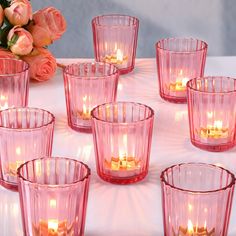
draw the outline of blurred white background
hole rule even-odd
[[[220,56],[227,55],[236,55],[236,30],[235,26],[236,4],[236,0],[39,0],[31,0],[34,10],[49,6],[53,6],[59,9],[63,14],[68,22],[67,31],[62,38],[49,47],[56,57],[94,57],[91,26],[91,20],[94,16],[109,13],[117,13],[126,14],[138,17],[140,21],[139,36],[138,40],[137,57],[155,57],[155,42],[162,38],[179,36],[192,37],[198,38],[206,41],[209,45],[208,55]]]

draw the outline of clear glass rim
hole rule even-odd
[[[212,164],[204,163],[196,163],[192,162],[190,163],[182,163],[173,165],[169,167],[168,167],[161,172],[160,179],[163,184],[173,189],[181,191],[186,193],[201,194],[214,193],[224,191],[227,189],[232,188],[235,184],[235,177],[233,173],[223,167]],[[178,166],[182,166],[185,165],[197,165],[201,166],[202,165],[217,168],[222,170],[228,173],[231,177],[232,178],[229,184],[224,187],[217,189],[201,191],[199,191],[188,189],[180,188],[173,185],[166,181],[165,177],[164,176],[166,172]]]
[[[11,76],[15,76],[19,74],[26,73],[24,72],[29,71],[30,65],[26,62],[22,60],[15,58],[1,58],[0,56],[0,61],[15,61],[20,62],[24,64],[25,64],[26,68],[25,67],[22,71],[11,74],[0,74],[0,78],[2,77]]]
[[[138,26],[139,22],[139,19],[136,17],[128,15],[122,14],[102,14],[104,15],[99,15],[94,17],[92,20],[92,24],[100,27],[129,27]],[[117,25],[101,24],[97,23],[97,19],[102,18],[107,18],[109,17],[117,17],[128,18],[133,20],[133,24],[127,25]]]
[[[63,188],[70,187],[80,182],[83,182],[90,177],[91,173],[91,171],[87,164],[84,163],[75,159],[66,157],[41,157],[43,158],[38,158],[30,160],[26,162],[19,166],[19,167],[17,170],[17,177],[25,182],[26,182],[32,185],[36,185],[41,187],[52,188],[59,188],[57,187]],[[52,160],[54,159],[67,160],[79,163],[83,166],[84,166],[87,172],[85,176],[82,178],[78,180],[68,184],[42,184],[35,182],[31,181],[27,179],[20,173],[22,168],[26,165],[28,165],[28,163],[36,161]]]
[[[83,62],[73,63],[66,66],[63,70],[64,75],[67,75],[73,77],[74,79],[81,80],[97,80],[108,79],[113,76],[119,76],[120,73],[118,67],[113,64],[108,63],[104,62],[100,62],[94,61],[96,62]],[[69,67],[73,66],[84,65],[91,65],[94,64],[98,64],[111,67],[113,70],[114,68],[114,72],[106,75],[90,76],[85,76],[77,75],[68,72]]]
[[[141,103],[133,102],[123,101],[119,101],[117,102],[113,102],[105,103],[98,105],[91,110],[91,115],[92,119],[94,119],[100,122],[103,122],[108,124],[117,125],[130,125],[140,123],[148,120],[153,118],[154,116],[154,111],[151,107]],[[139,121],[127,122],[119,122],[107,121],[103,119],[101,119],[94,114],[96,110],[103,106],[108,105],[115,105],[118,104],[129,104],[141,106],[147,108],[151,112],[149,116],[144,119],[138,120]]]
[[[202,76],[204,77],[200,77],[194,78],[189,80],[186,85],[187,89],[188,90],[193,91],[204,94],[210,94],[214,95],[215,94],[220,95],[227,94],[236,93],[236,89],[223,92],[218,92],[206,91],[202,91],[197,89],[192,86],[191,85],[192,81],[197,80],[202,80],[202,79],[206,80],[210,78],[214,79],[215,78],[221,78],[229,80],[232,80],[236,82],[236,78],[229,77],[225,76]]]
[[[157,42],[156,43],[156,48],[161,49],[161,50],[171,52],[171,53],[182,54],[194,53],[196,52],[203,51],[207,50],[208,46],[208,44],[204,41],[196,38],[186,37],[175,37],[177,38],[172,37],[170,38],[165,38],[161,39]],[[189,40],[187,41],[193,40],[198,41],[202,43],[203,43],[204,46],[201,48],[196,50],[182,51],[176,51],[165,48],[166,47],[162,47],[161,48],[160,43],[166,40]]]
[[[52,124],[55,122],[55,116],[50,112],[46,110],[40,108],[28,107],[14,107],[12,108],[8,108],[1,111],[0,112],[0,118],[2,113],[11,111],[16,110],[21,110],[19,109],[27,110],[31,111],[44,112],[50,115],[51,117],[50,121],[45,124],[41,125],[37,127],[31,128],[14,128],[6,127],[0,124],[0,129],[2,129],[12,131],[12,130],[17,131],[28,131],[37,130]]]

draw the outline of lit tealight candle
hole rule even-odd
[[[184,227],[180,226],[179,229],[178,234],[175,236],[215,236],[215,228],[208,232],[206,225],[206,220],[203,227],[194,226],[191,220],[188,220],[187,227]]]
[[[71,227],[68,227],[67,225],[67,221],[60,221],[60,222],[56,219],[48,219],[47,221],[43,220],[41,220],[40,219],[38,227],[33,224],[33,236],[54,236],[69,235],[73,235]]]
[[[125,63],[127,63],[128,57],[129,56],[124,56],[124,54],[121,49],[117,48],[115,48],[115,54],[107,55],[105,56],[104,60],[105,62],[114,64],[121,65]]]
[[[86,103],[88,102],[86,101],[90,102],[91,98],[91,97],[86,95],[82,98],[83,102],[82,111],[79,111],[78,114],[81,119],[86,120],[90,120],[91,118],[91,113],[90,115],[91,109]]]
[[[68,227],[67,222],[66,220],[62,221],[57,220],[59,219],[54,218],[50,218],[47,220],[40,220],[38,225],[34,225],[33,223],[33,235],[36,236],[53,236],[70,235],[74,235],[68,233],[72,233],[72,227]],[[50,199],[49,202],[49,208],[51,213],[56,209],[57,211],[57,203],[56,199]]]
[[[194,232],[193,224],[192,224],[191,220],[188,220],[187,234],[188,233],[190,235],[192,235]]]
[[[24,161],[23,160],[18,160],[14,162],[9,162],[7,166],[6,167],[6,171],[9,176],[11,176],[16,177],[17,175],[17,169],[20,168],[18,167],[24,163]],[[15,151],[17,157],[18,155],[19,159],[21,158],[21,147],[17,147]]]
[[[109,169],[110,174],[114,176],[120,177],[124,177],[131,176],[135,175],[135,172],[140,169],[140,161],[135,158],[136,157],[128,156],[127,153],[127,144],[128,146],[127,139],[127,134],[125,134],[124,136],[123,134],[123,139],[122,146],[119,151],[118,157],[111,157],[111,160],[105,160],[105,166],[108,171]]]
[[[203,138],[212,138],[212,139],[227,138],[229,135],[229,129],[225,127],[224,129],[223,124],[224,123],[220,120],[215,120],[213,124],[214,125],[207,125],[207,127],[205,128],[202,127],[200,130],[200,136]]]
[[[189,78],[183,76],[183,70],[180,70],[179,76],[178,77],[175,83],[171,82],[173,83],[170,83],[169,88],[170,91],[175,92],[182,92],[186,91],[186,85],[189,80]]]

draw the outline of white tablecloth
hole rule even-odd
[[[41,83],[30,83],[30,89],[29,106],[37,107],[46,109],[52,112],[56,117],[55,131],[53,147],[53,156],[63,156],[76,158],[88,164],[92,171],[86,223],[86,236],[163,236],[162,210],[161,201],[161,194],[159,177],[161,170],[175,163],[188,162],[198,162],[217,163],[236,173],[236,148],[226,152],[220,153],[214,153],[203,151],[194,147],[190,142],[187,112],[187,104],[174,104],[166,102],[159,97],[158,90],[156,67],[155,59],[137,59],[135,69],[132,73],[120,77],[118,89],[118,100],[134,101],[144,103],[152,107],[155,112],[155,123],[154,128],[150,162],[149,174],[143,181],[136,184],[124,186],[114,185],[100,180],[96,173],[92,134],[87,134],[76,132],[68,127],[67,121],[62,72],[60,68],[52,80]],[[18,193],[12,192],[0,187],[0,236],[22,236],[22,231]],[[209,57],[207,60],[205,75],[223,75],[236,77],[236,57]],[[236,196],[235,198],[231,217],[231,221],[228,235],[232,236],[236,234]],[[77,59],[60,59],[59,61],[66,64],[77,61]]]

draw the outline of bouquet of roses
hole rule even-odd
[[[32,13],[32,8],[29,0],[0,0],[0,58],[19,58],[27,62],[30,66],[30,78],[39,81],[44,81],[50,79],[55,73],[57,66],[55,58],[47,48],[48,45],[52,44],[55,40],[59,39],[66,30],[66,22],[60,11],[52,7],[45,8]]]

